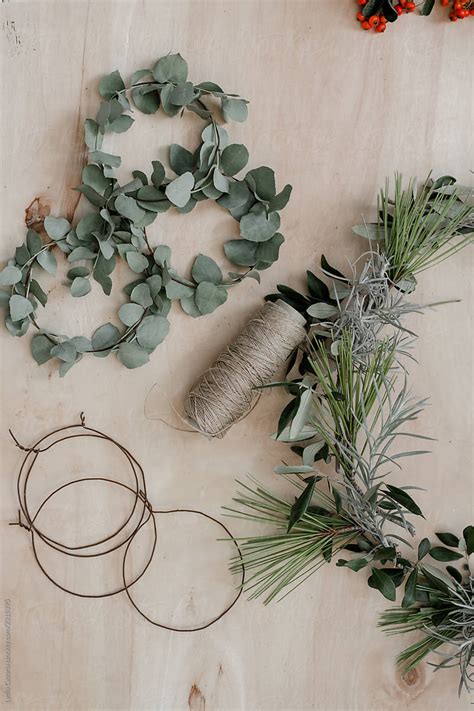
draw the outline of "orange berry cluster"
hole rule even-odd
[[[454,22],[460,19],[464,19],[470,16],[474,16],[474,2],[471,0],[467,0],[462,1],[456,0],[441,0],[441,5],[444,7],[453,6],[449,14],[449,19]]]
[[[417,7],[416,3],[409,0],[397,0],[397,2],[374,3],[373,0],[356,0],[360,8],[355,17],[359,22],[362,29],[366,31],[372,29],[378,33],[382,33],[386,30],[387,22],[394,22],[398,17],[404,13],[413,13]],[[474,0],[440,0],[441,6],[446,7],[452,6],[449,17],[452,22],[474,15]],[[430,8],[427,12],[420,11],[424,14],[429,14],[433,6],[430,2]]]
[[[362,8],[357,13],[356,18],[360,23],[363,30],[373,30],[378,33],[382,33],[386,30],[387,24],[387,19],[381,10],[376,11],[376,12],[368,17],[362,12],[364,6],[368,4],[368,0],[357,0],[357,4]],[[399,17],[403,13],[410,13],[414,11],[416,7],[415,3],[408,0],[398,0],[397,4],[393,5],[393,9]],[[395,17],[391,20],[394,21]]]

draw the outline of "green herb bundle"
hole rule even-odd
[[[471,243],[474,229],[474,191],[455,184],[454,178],[427,179],[417,190],[414,179],[403,189],[401,176],[396,175],[393,199],[387,183],[378,200],[378,221],[355,226],[352,231],[368,240],[369,249],[354,263],[348,276],[333,268],[323,255],[320,267],[325,280],[307,271],[307,293],[303,294],[281,284],[269,300],[283,299],[307,317],[308,342],[289,360],[286,380],[269,385],[284,387],[292,398],[281,413],[274,439],[288,443],[301,462],[276,466],[275,473],[286,477],[299,489],[293,502],[282,499],[256,483],[242,485],[229,514],[270,526],[270,533],[242,539],[244,562],[251,573],[246,585],[252,596],[265,595],[265,602],[282,598],[326,563],[335,560],[337,566],[369,571],[366,583],[392,602],[397,598],[397,588],[404,587],[402,607],[384,615],[381,624],[399,632],[422,629],[426,636],[399,656],[403,670],[411,669],[424,657],[448,641],[456,647],[447,659],[460,665],[462,686],[468,687],[472,653],[473,585],[466,559],[462,571],[449,565],[445,573],[421,561],[428,555],[436,561],[456,561],[468,555],[473,550],[472,527],[467,527],[461,540],[453,534],[436,534],[448,547],[433,546],[426,538],[421,542],[415,562],[410,555],[415,529],[412,518],[423,515],[412,493],[416,486],[389,484],[390,472],[403,458],[427,454],[425,447],[399,448],[400,438],[425,441],[431,438],[413,432],[411,426],[426,403],[410,394],[406,364],[416,335],[403,324],[405,315],[428,308],[407,300],[416,285],[416,275]],[[319,462],[334,465],[330,475],[323,472]]]

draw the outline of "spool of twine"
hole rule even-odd
[[[268,301],[257,315],[252,319],[232,344],[219,356],[215,362],[202,376],[190,392],[184,406],[184,410],[192,425],[204,435],[221,438],[229,428],[250,410],[255,392],[254,388],[269,383],[292,351],[305,337],[305,318],[288,304],[280,300],[274,303]]]

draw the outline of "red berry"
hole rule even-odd
[[[365,19],[364,15],[360,12],[358,12],[356,16],[358,21],[361,22],[365,21]]]
[[[371,29],[371,25],[366,21],[365,21],[361,23],[361,28],[364,30],[369,30]]]
[[[453,22],[457,21],[458,18],[454,12],[450,12],[449,17],[449,19]]]
[[[371,26],[375,26],[379,24],[379,16],[375,15],[371,15],[368,21]]]
[[[378,33],[383,33],[386,29],[386,23],[380,23],[375,27],[375,31]]]
[[[394,8],[397,13],[399,16],[403,13],[403,9],[402,5],[399,4],[394,7]]]
[[[359,5],[362,6],[366,4],[367,0],[357,0]]]
[[[449,0],[440,0],[441,4],[441,6],[445,7],[449,5]]]

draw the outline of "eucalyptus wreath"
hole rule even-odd
[[[102,98],[96,117],[85,121],[85,141],[88,151],[88,163],[82,171],[82,184],[77,188],[95,209],[72,226],[64,217],[47,216],[44,221],[45,236],[29,228],[25,240],[0,274],[0,302],[6,309],[5,326],[13,336],[23,336],[32,324],[38,332],[31,341],[32,354],[38,365],[57,358],[61,377],[88,352],[101,358],[113,352],[127,368],[136,368],[148,362],[150,353],[164,340],[169,330],[168,314],[173,300],[178,300],[186,313],[193,317],[209,314],[226,301],[229,288],[247,278],[259,279],[259,272],[271,266],[278,257],[284,238],[280,232],[280,212],[286,205],[292,191],[288,184],[277,194],[274,171],[266,165],[249,170],[243,178],[234,177],[248,165],[249,153],[245,145],[229,143],[228,131],[216,122],[214,103],[219,102],[224,121],[244,121],[247,117],[247,101],[234,94],[226,93],[213,81],[194,84],[188,80],[188,65],[179,53],[160,58],[153,68],[135,71],[127,87],[119,72],[115,71],[101,79],[98,90]],[[55,252],[62,252],[71,264],[67,277],[72,297],[83,297],[91,291],[91,278],[98,282],[107,296],[112,290],[112,275],[118,259],[124,260],[136,277],[124,290],[129,300],[119,308],[118,315],[123,329],[109,322],[98,327],[90,339],[83,336],[71,337],[42,328],[37,319],[38,306],[46,307],[48,295],[38,280],[42,270],[55,275],[57,266]],[[151,248],[145,229],[161,214],[174,207],[179,213],[188,213],[206,198],[213,200],[239,222],[240,238],[225,241],[224,252],[229,261],[245,270],[229,272],[225,279],[221,269],[211,257],[200,254],[195,258],[189,277],[182,276],[172,266],[170,249],[166,244]],[[114,174],[122,158],[102,151],[106,134],[126,132],[134,123],[132,105],[143,114],[154,114],[160,108],[169,118],[190,110],[206,122],[199,144],[193,152],[177,144],[170,145],[169,161],[174,177],[167,177],[162,162],[153,159],[151,177],[139,170],[132,171],[132,180],[121,186]]]
[[[469,689],[474,681],[474,576],[467,559],[474,551],[474,525],[464,526],[462,533],[439,531],[435,544],[425,537],[414,550],[412,540],[416,533],[411,517],[424,515],[412,494],[417,485],[396,486],[388,481],[392,470],[406,457],[429,453],[424,448],[396,449],[399,438],[430,440],[410,427],[427,402],[412,396],[408,386],[407,356],[413,358],[412,347],[416,334],[403,323],[405,315],[435,306],[414,304],[406,296],[416,288],[416,276],[474,241],[474,190],[457,185],[453,177],[428,178],[419,188],[412,179],[406,188],[397,174],[392,198],[388,182],[378,196],[378,221],[354,226],[354,233],[368,240],[369,248],[352,266],[347,276],[330,265],[323,255],[320,268],[326,281],[307,271],[307,294],[282,285],[266,299],[283,299],[307,318],[308,341],[289,359],[286,380],[268,385],[284,387],[291,398],[280,415],[274,439],[288,443],[298,458],[296,463],[283,462],[274,469],[275,473],[288,478],[298,489],[293,501],[282,498],[254,480],[242,484],[229,513],[271,527],[268,533],[244,538],[241,547],[247,574],[246,586],[252,597],[265,596],[265,602],[284,597],[317,570],[335,559],[336,565],[356,572],[368,569],[367,584],[395,602],[399,586],[405,585],[400,607],[386,612],[379,623],[394,634],[419,630],[423,637],[401,653],[398,660],[404,673],[412,669],[432,651],[443,655],[438,667],[459,666],[460,686]],[[447,566],[443,569],[426,561],[427,557]],[[322,465],[332,464],[329,475]]]

